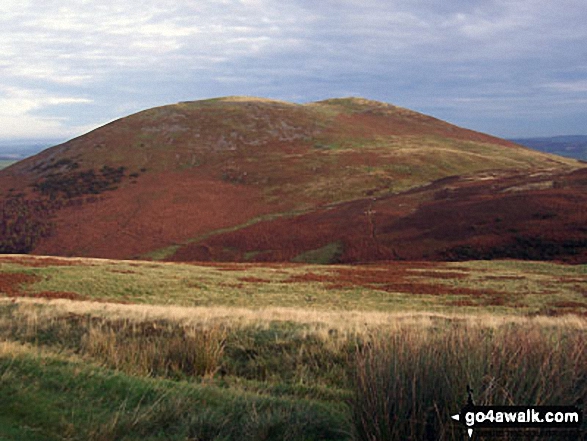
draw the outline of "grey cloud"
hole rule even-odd
[[[503,118],[491,118],[495,113],[528,119],[518,126],[526,131],[539,113],[543,119],[549,117],[538,109],[549,108],[553,119],[562,119],[566,112],[587,112],[577,99],[569,111],[569,94],[583,94],[587,73],[587,6],[583,0],[515,0],[454,0],[450,2],[431,2],[424,0],[322,0],[290,0],[278,3],[270,0],[178,1],[169,4],[154,0],[138,1],[4,0],[0,8],[0,81],[7,86],[28,90],[44,89],[46,96],[60,96],[75,100],[76,111],[58,123],[65,131],[118,117],[121,109],[138,109],[174,101],[229,94],[248,94],[303,101],[350,93],[388,101],[498,134],[512,131],[516,122],[505,124]],[[54,108],[36,108],[35,113],[49,119]],[[72,101],[59,104],[59,114],[65,116]],[[0,99],[10,99],[0,91]]]

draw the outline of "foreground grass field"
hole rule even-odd
[[[463,440],[464,430],[449,419],[467,401],[466,385],[473,387],[477,404],[573,404],[587,398],[587,326],[586,267],[509,261],[448,264],[406,263],[372,266],[246,265],[224,264],[202,266],[153,263],[4,256],[0,262],[0,440],[274,440]],[[539,434],[527,431],[522,439],[581,439],[578,433]]]

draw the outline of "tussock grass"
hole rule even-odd
[[[90,357],[112,368],[120,370],[132,375],[172,377],[176,378],[188,376],[211,377],[218,370],[223,353],[227,334],[225,326],[219,324],[203,326],[194,323],[188,324],[163,319],[153,320],[140,320],[129,318],[116,318],[77,312],[59,310],[33,303],[27,304],[7,304],[0,319],[0,330],[9,337],[46,346],[72,350]]]
[[[107,365],[133,375],[154,376],[194,376],[211,377],[219,368],[219,363],[224,351],[225,331],[221,326],[202,329],[164,324],[157,326],[156,322],[140,325],[123,322],[102,322],[88,326],[81,343],[80,350],[96,359],[104,361]]]
[[[587,398],[586,368],[587,364],[587,348],[584,331],[570,331],[566,328],[538,326],[530,323],[512,324],[495,328],[474,327],[463,325],[445,328],[438,332],[429,328],[416,333],[403,329],[391,335],[376,334],[363,346],[357,349],[357,361],[355,375],[355,394],[352,406],[357,436],[359,440],[462,439],[462,429],[451,423],[450,415],[458,411],[467,402],[466,386],[470,385],[476,393],[476,405],[570,405]]]
[[[537,317],[424,313],[324,312],[299,309],[187,308],[140,305],[100,304],[88,302],[19,299],[0,303],[0,336],[7,340],[0,349],[0,357],[15,360],[31,353],[48,354],[56,360],[77,359],[77,370],[93,364],[114,370],[131,379],[206,386],[229,400],[223,416],[210,403],[188,418],[183,397],[174,396],[144,399],[146,403],[119,400],[101,416],[93,416],[90,439],[115,439],[123,433],[143,434],[174,433],[176,425],[204,439],[295,439],[415,440],[420,439],[453,440],[462,439],[462,428],[452,423],[450,416],[466,403],[466,385],[473,387],[477,404],[568,405],[587,397],[587,321],[579,316]],[[325,410],[315,418],[310,414],[310,402],[321,403]],[[12,382],[21,376],[6,367],[0,377]],[[302,421],[313,428],[288,431],[285,426]],[[235,401],[234,394],[246,394],[247,398]],[[337,408],[338,420],[327,416]],[[324,433],[325,421],[335,425]],[[286,413],[295,408],[294,417]]]

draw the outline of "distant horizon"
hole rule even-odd
[[[518,139],[522,140],[523,139],[527,140],[534,139],[548,139],[565,138],[569,138],[578,137],[583,138],[583,137],[587,138],[587,134],[580,134],[574,133],[576,134],[567,134],[548,136],[532,136],[526,137],[528,136],[515,137],[503,138],[506,139],[511,140]]]
[[[88,127],[86,131],[69,136],[25,137],[0,137],[0,155],[24,153],[34,154],[46,148],[58,145],[83,135],[117,120],[148,109],[144,108],[114,118],[108,121],[99,124],[94,127]],[[507,140],[521,140],[544,139],[571,137],[587,137],[587,134],[575,133],[565,134],[567,133],[546,135],[521,134],[509,136],[503,136],[499,134],[488,132],[484,132],[471,127],[460,125],[453,122],[444,120],[447,122],[463,128],[476,131]],[[177,103],[167,103],[151,107],[150,108],[176,104]],[[194,101],[199,101],[200,99],[195,100],[190,100],[178,101],[178,103]],[[304,104],[320,100],[314,100],[296,104]],[[441,119],[438,115],[428,114],[430,116]],[[201,100],[220,98],[222,97],[214,97],[212,98],[202,98]],[[340,97],[331,97],[323,99],[334,99]],[[365,97],[361,97],[370,100],[373,98]],[[388,104],[398,105],[392,102]],[[409,109],[416,111],[416,109]]]

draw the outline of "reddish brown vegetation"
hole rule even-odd
[[[47,257],[29,258],[25,257],[5,255],[0,257],[0,263],[9,263],[29,267],[63,266],[90,265],[87,261],[85,262],[68,259],[64,259]]]
[[[35,250],[36,254],[86,255],[94,257],[123,258],[136,257],[142,254],[183,240],[187,237],[195,237],[216,229],[244,222],[252,217],[262,214],[267,207],[260,205],[258,192],[253,188],[223,183],[190,175],[175,173],[171,174],[151,175],[142,177],[141,186],[129,186],[118,190],[115,197],[106,197],[97,203],[78,207],[68,207],[58,212],[55,221],[60,227],[52,236],[41,243]]]
[[[586,311],[587,313],[587,303],[572,301],[559,301],[551,303],[551,305],[557,308],[565,308],[582,309],[586,309],[585,313]]]
[[[560,260],[571,263],[587,263],[587,168],[568,174],[560,173],[544,174],[529,178],[526,174],[514,174],[498,175],[492,179],[474,180],[452,178],[439,181],[427,187],[403,194],[355,201],[297,216],[262,222],[240,230],[215,236],[197,243],[184,246],[173,256],[172,260],[244,260],[245,253],[259,252],[251,258],[256,261],[289,261],[302,253],[336,243],[342,244],[342,252],[330,263],[348,263],[384,260],[453,260],[507,258],[542,260]]]
[[[0,291],[6,295],[11,297],[24,295],[23,286],[34,283],[40,279],[37,276],[28,274],[18,273],[12,273],[2,272],[0,275]]]
[[[433,267],[433,263],[428,264],[424,262],[411,262],[407,264],[396,262],[392,265],[376,265],[364,267],[335,268],[319,274],[311,272],[292,276],[284,282],[289,283],[319,282],[324,283],[326,288],[333,289],[362,288],[374,289],[389,292],[435,295],[464,295],[487,296],[492,298],[494,302],[504,293],[488,290],[483,290],[452,286],[447,284],[422,281],[421,277],[444,279],[466,278],[465,274],[448,271],[420,271],[421,268]]]
[[[29,171],[33,174],[42,174],[28,187],[21,186],[21,176],[18,176],[21,191],[16,193],[14,187],[10,188],[6,197],[0,200],[0,253],[28,253],[35,249],[38,243],[52,235],[55,225],[53,221],[56,212],[67,207],[79,207],[91,202],[95,202],[99,200],[95,195],[108,191],[115,190],[124,177],[125,167],[112,168],[106,165],[96,172],[92,169],[77,171],[78,163],[66,158],[56,161],[52,158],[49,165],[37,164]]]
[[[176,261],[238,261],[281,262],[315,260],[334,263],[349,263],[394,260],[451,260],[505,258],[542,259],[587,262],[587,171],[564,174],[568,162],[519,152],[521,167],[554,167],[557,171],[540,174],[524,171],[499,172],[466,178],[452,176],[401,194],[392,194],[393,180],[402,176],[388,171],[399,165],[407,168],[406,176],[436,160],[433,150],[427,151],[427,140],[437,140],[439,146],[471,146],[504,152],[518,149],[514,144],[476,132],[461,129],[431,117],[385,104],[344,98],[306,106],[275,102],[225,100],[188,103],[145,111],[48,150],[0,172],[0,252],[119,258],[143,257],[149,252],[184,243],[170,259]],[[262,216],[304,209],[306,214],[260,222],[233,232],[218,234],[220,230],[238,227]],[[400,165],[395,163],[394,142],[399,146],[415,144],[421,155],[413,161],[404,150]],[[410,186],[430,180],[422,172]],[[453,173],[453,163],[437,176]],[[382,138],[393,145],[380,149]]]
[[[256,277],[242,277],[238,279],[240,281],[250,283],[268,283],[272,282],[270,280]]]
[[[26,291],[25,287],[39,281],[39,277],[35,275],[20,273],[16,273],[0,272],[0,292],[9,297],[25,297],[53,299],[85,300],[87,297],[71,292],[54,291],[30,292]],[[33,258],[28,261],[32,262]]]
[[[17,295],[20,297],[31,297],[35,298],[56,299],[81,300],[87,300],[87,297],[72,292],[56,291],[44,291],[36,293],[21,293]]]

